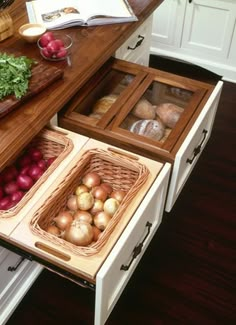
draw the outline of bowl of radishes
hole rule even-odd
[[[70,53],[71,48],[73,43],[72,39],[69,35],[65,34],[55,33],[56,32],[47,31],[47,32],[43,34],[40,38],[37,43],[41,54],[44,59],[52,61],[60,61],[66,59]]]

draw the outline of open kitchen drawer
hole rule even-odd
[[[172,166],[172,174],[168,194],[167,203],[165,207],[166,211],[170,211],[180,192],[198,159],[200,153],[209,139],[223,83],[219,81],[216,85],[209,84],[128,62],[115,59],[110,59],[76,95],[63,110],[59,117],[59,125],[70,130],[98,139],[152,159],[170,162]]]
[[[21,251],[31,259],[38,261],[50,269],[84,286],[95,290],[95,324],[100,325],[104,324],[129,279],[156,231],[161,221],[163,212],[170,172],[170,164],[155,161],[145,157],[130,153],[119,148],[94,140],[90,138],[72,159],[63,178],[53,184],[40,196],[40,200],[34,202],[28,201],[29,208],[27,213],[11,233],[4,237],[4,241],[14,249]],[[47,226],[60,210],[64,208],[68,198],[74,191],[78,184],[79,180],[87,171],[95,171],[103,178],[104,182],[112,182],[114,189],[127,189],[127,193],[107,227],[97,241],[86,247],[77,246],[47,232]]]

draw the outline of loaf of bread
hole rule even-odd
[[[92,113],[103,114],[105,114],[116,100],[118,97],[118,95],[112,94],[105,96],[96,101],[92,109]]]
[[[171,103],[162,103],[164,104],[157,105],[156,108],[156,113],[157,115],[167,127],[172,128],[174,128],[179,119],[181,115],[184,110],[183,108]]]
[[[153,106],[149,101],[144,98],[141,98],[136,104],[133,108],[131,112],[133,115],[141,119],[150,119],[150,120],[155,118],[155,112],[156,106]]]
[[[163,137],[165,128],[163,124],[160,120],[140,120],[136,122],[130,127],[130,131],[134,133],[148,137],[159,141],[162,137]]]

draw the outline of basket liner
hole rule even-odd
[[[58,157],[54,161],[44,173],[18,203],[18,204],[8,210],[0,210],[0,218],[7,218],[16,216],[19,212],[27,203],[30,200],[37,190],[47,179],[58,166],[73,149],[73,144],[72,140],[66,137],[59,132],[46,129],[43,129],[30,143],[26,148],[26,150],[32,147],[37,147],[43,154],[44,159],[47,159],[54,156]]]
[[[147,179],[149,174],[147,167],[133,159],[113,152],[101,149],[91,149],[84,152],[80,159],[56,189],[55,189],[44,203],[33,216],[29,225],[32,232],[36,235],[53,243],[58,245],[63,248],[76,255],[90,256],[98,253],[105,244],[117,224],[130,203]],[[77,246],[47,232],[44,230],[51,224],[53,224],[53,218],[58,214],[60,210],[65,209],[67,200],[70,195],[74,193],[75,189],[79,184],[82,176],[89,172],[95,172],[99,174],[103,182],[107,182],[111,184],[115,190],[121,189],[128,192],[106,228],[97,241],[92,243],[88,246]]]

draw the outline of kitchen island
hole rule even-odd
[[[49,62],[49,65],[63,69],[64,77],[58,80],[34,97],[24,103],[7,115],[0,119],[0,170],[10,163],[21,151],[39,132],[50,120],[57,112],[61,110],[64,106],[82,86],[116,51],[129,37],[153,12],[162,2],[162,0],[129,0],[130,3],[139,21],[130,23],[108,25],[95,27],[80,27],[67,29],[59,32],[69,34],[73,40],[73,44],[71,58],[71,67],[66,61],[56,62]],[[14,35],[0,43],[0,50],[8,49],[12,52],[34,58],[39,62],[43,60],[40,56],[40,54],[36,44],[29,44],[22,40],[18,34],[18,28],[23,24],[28,22],[28,18],[24,0],[18,0],[10,8],[10,13],[13,21],[14,29]]]

